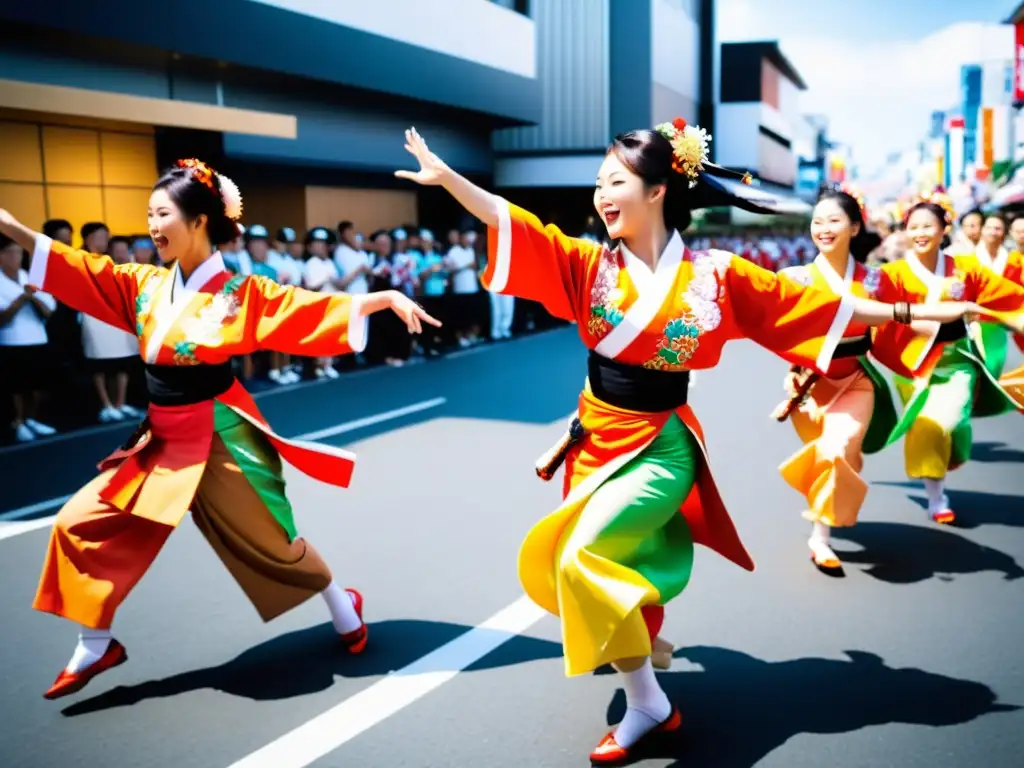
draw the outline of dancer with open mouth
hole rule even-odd
[[[54,699],[75,693],[99,674],[128,660],[125,648],[110,633],[116,611],[147,570],[171,533],[190,509],[197,526],[266,622],[320,593],[325,600],[344,649],[359,654],[368,641],[359,592],[340,588],[314,546],[298,535],[282,472],[282,458],[312,477],[344,488],[349,484],[356,456],[338,448],[284,439],[273,432],[231,370],[231,358],[263,349],[314,357],[341,355],[365,348],[367,315],[389,308],[414,332],[436,321],[400,292],[388,291],[360,296],[315,293],[277,284],[262,276],[233,277],[211,245],[232,240],[241,214],[241,196],[232,181],[197,160],[181,161],[157,182],[149,199],[149,232],[165,266],[120,263],[62,245],[25,227],[0,209],[0,231],[33,253],[28,283],[79,311],[139,336],[151,404],[146,418],[126,445],[101,463],[99,475],[74,495],[60,511],[53,526],[34,607],[79,624],[79,645],[44,697]]]
[[[519,555],[519,577],[529,597],[561,620],[566,674],[575,677],[612,662],[621,674],[627,697],[626,715],[589,756],[595,765],[628,763],[650,736],[678,730],[682,719],[656,680],[650,656],[668,602],[682,592],[690,579],[695,543],[706,545],[746,570],[754,569],[712,478],[701,426],[687,403],[688,371],[716,366],[726,341],[748,337],[794,363],[826,371],[850,320],[875,325],[893,321],[893,306],[806,287],[723,251],[691,252],[681,240],[694,209],[713,204],[744,204],[709,177],[730,173],[708,163],[708,134],[678,118],[650,130],[633,131],[616,137],[598,170],[593,203],[616,247],[567,236],[528,212],[472,184],[433,154],[415,130],[406,131],[405,146],[421,167],[395,174],[422,184],[443,186],[467,211],[488,225],[488,265],[483,278],[488,290],[542,303],[551,314],[574,322],[588,351],[588,377],[569,436],[563,504],[529,531]],[[921,317],[943,321],[960,317],[969,305],[931,307]]]

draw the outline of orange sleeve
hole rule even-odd
[[[806,286],[787,276],[774,273],[732,255],[724,272],[725,300],[729,306],[736,325],[742,334],[791,363],[815,369],[820,373],[827,371],[838,344],[853,317],[854,303],[852,298]]]
[[[50,294],[59,301],[75,310],[86,314],[129,333],[136,333],[136,300],[141,285],[145,280],[162,271],[162,267],[140,264],[117,264],[107,256],[93,254],[54,242],[51,238],[39,235],[36,240],[31,262],[28,283],[38,289]]]
[[[892,321],[870,329],[872,340],[871,354],[878,362],[904,378],[914,378],[921,370],[930,366],[941,352],[942,345],[935,343],[938,328],[925,332],[918,331],[910,326]],[[886,265],[877,270],[877,286],[871,293],[870,297],[883,303],[892,304],[907,300],[899,270]]]
[[[1012,326],[1019,331],[1024,331],[1024,288],[1012,281],[1004,278],[979,263],[971,263],[965,277],[966,297],[987,310],[993,310],[992,316],[1002,322]]]
[[[247,277],[244,303],[254,348],[312,357],[332,357],[365,350],[367,339],[367,316],[361,311],[362,297],[344,293],[321,293],[294,286],[283,286],[262,276]]]
[[[587,268],[591,259],[602,248],[599,244],[567,236],[554,225],[544,226],[536,216],[499,198],[499,227],[488,229],[488,264],[483,276],[484,287],[489,291],[539,302],[553,315],[566,320],[575,320]]]

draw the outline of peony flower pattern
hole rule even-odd
[[[605,250],[598,268],[597,277],[591,290],[591,304],[587,327],[590,334],[596,337],[601,338],[622,322],[624,315],[620,307],[622,301],[625,297],[625,293],[618,285],[620,270],[617,255]]]
[[[136,335],[141,338],[143,334],[145,323],[152,308],[152,302],[159,281],[151,277],[146,280],[136,298],[135,304],[136,326]]]
[[[881,270],[877,267],[872,266],[867,268],[867,273],[862,282],[863,288],[868,297],[872,298],[876,297],[879,289],[882,275]]]
[[[659,370],[682,370],[698,349],[700,336],[718,328],[722,319],[720,303],[724,293],[721,283],[721,279],[728,267],[732,255],[719,251],[694,254],[692,263],[693,275],[681,297],[680,314],[667,323],[659,340],[655,354],[644,363],[644,367]]]
[[[956,269],[951,277],[946,281],[945,292],[949,300],[956,301],[962,301],[965,294],[965,286],[964,275],[961,269]]]
[[[180,325],[185,338],[174,345],[174,364],[179,365],[200,365],[195,353],[199,346],[209,347],[218,345],[221,340],[220,336],[223,326],[235,318],[241,306],[237,292],[245,278],[236,276],[227,282],[220,292],[213,295],[208,303],[193,317],[183,321]]]

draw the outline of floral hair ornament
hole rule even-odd
[[[225,215],[230,219],[236,221],[242,217],[243,205],[240,190],[230,178],[216,172],[204,162],[194,158],[177,161],[177,167],[189,170],[193,177],[221,198],[225,208]],[[216,183],[213,176],[217,178]]]
[[[932,192],[919,195],[912,206],[908,207],[904,220],[905,225],[909,219],[909,215],[912,208],[920,204],[931,204],[940,207],[944,212],[944,218],[947,229],[952,227],[955,217],[955,210],[951,199],[941,186],[935,188]]]
[[[677,117],[672,122],[658,124],[654,130],[668,140],[672,149],[673,159],[672,166],[673,170],[687,176],[690,189],[697,186],[699,175],[704,169],[709,157],[709,144],[711,137],[704,129],[689,125],[683,118]]]
[[[862,222],[867,222],[867,212],[865,200],[863,194],[859,188],[855,185],[844,183],[837,186],[837,190],[853,198],[859,207]]]

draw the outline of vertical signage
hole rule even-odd
[[[981,164],[986,168],[991,169],[994,163],[995,147],[994,126],[994,110],[990,107],[985,107],[981,109],[982,139],[982,157]]]
[[[981,103],[983,72],[981,65],[965,65],[961,67],[962,93],[962,113],[964,117],[963,134],[963,156],[965,165],[971,165],[977,162],[976,154],[978,113]]]
[[[1013,100],[1015,104],[1024,103],[1024,21],[1015,24],[1015,48],[1014,61]]]

